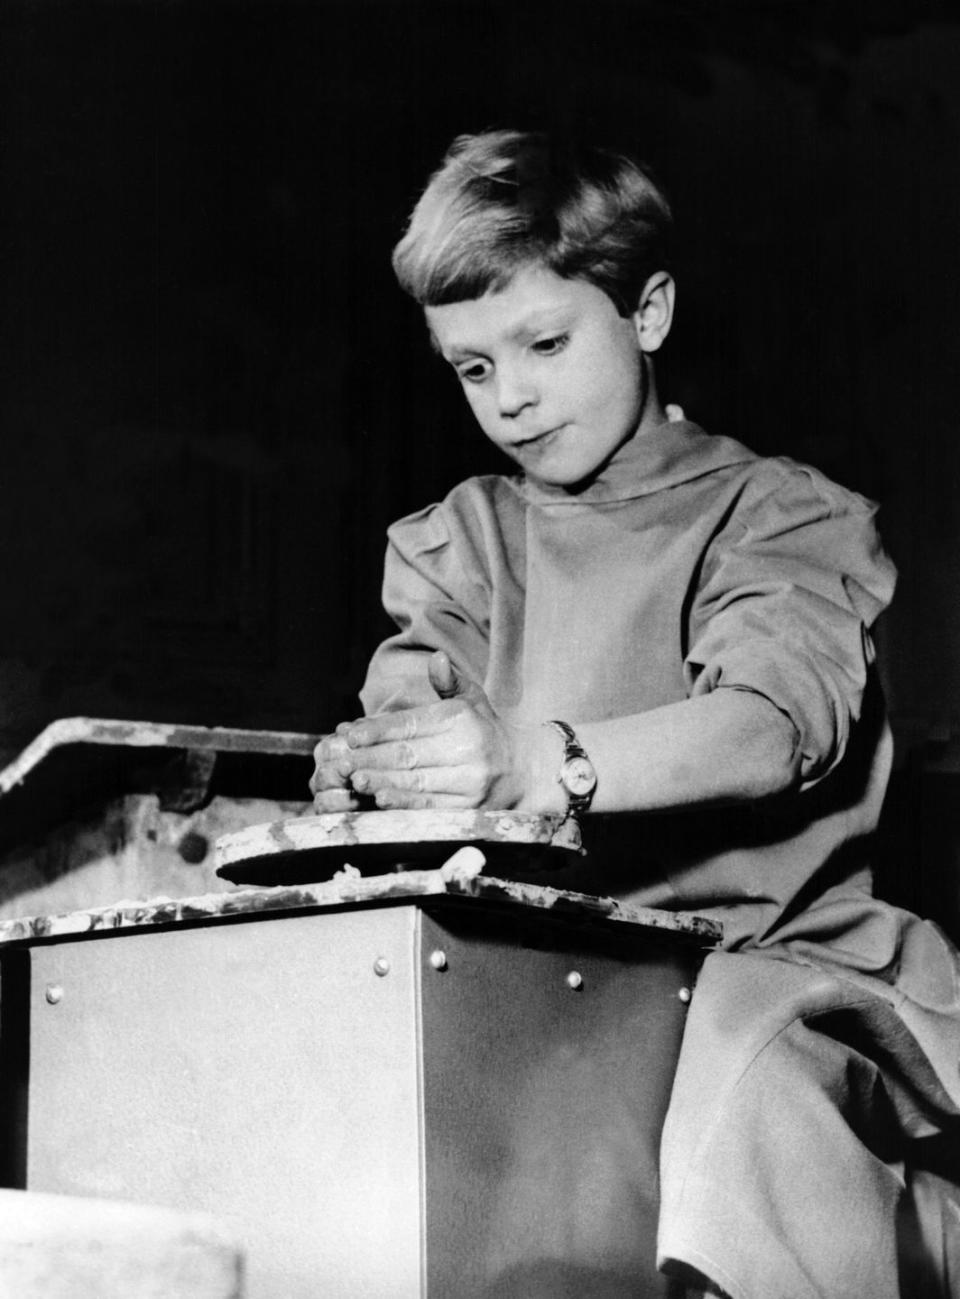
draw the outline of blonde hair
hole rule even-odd
[[[499,130],[457,137],[414,208],[405,233],[393,252],[393,266],[401,287],[422,305],[434,306],[473,299],[506,286],[521,266],[540,263],[564,278],[588,280],[607,294],[623,316],[635,311],[643,286],[654,271],[667,268],[672,216],[668,200],[648,169],[617,151],[577,144],[542,133]]]

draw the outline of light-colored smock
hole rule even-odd
[[[814,471],[784,459],[766,459],[688,423],[666,423],[626,446],[587,489],[575,494],[519,478],[492,476],[467,480],[442,501],[390,528],[383,601],[400,630],[375,653],[361,697],[368,714],[432,700],[424,663],[431,651],[444,648],[460,671],[482,683],[495,709],[510,722],[589,722],[635,714],[715,689],[747,689],[768,698],[795,725],[802,755],[802,790],[763,803],[656,815],[589,818],[587,861],[551,882],[657,907],[692,909],[723,921],[726,950],[707,957],[692,1005],[662,1146],[660,1259],[698,1268],[737,1299],[888,1299],[960,1293],[960,1211],[937,1165],[940,1131],[957,1130],[960,1101],[960,977],[955,953],[937,929],[870,896],[870,848],[889,772],[892,748],[876,681],[869,628],[891,598],[895,574],[876,537],[873,505]]]

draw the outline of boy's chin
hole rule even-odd
[[[523,473],[525,477],[543,486],[573,490],[583,483],[590,481],[602,467],[603,461],[595,463],[588,458],[566,455],[546,455],[535,459],[528,456],[510,455],[510,459]]]
[[[533,482],[541,486],[575,493],[582,490],[593,482],[599,472],[599,466],[585,473],[576,470],[539,472],[528,467],[525,468],[525,476]]]
[[[612,456],[612,452],[607,457],[597,458],[578,456],[566,456],[546,457],[539,463],[534,463],[517,461],[527,478],[543,486],[575,492],[581,490],[590,484],[604,468]]]

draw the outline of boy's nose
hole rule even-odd
[[[536,404],[538,395],[534,384],[521,371],[505,372],[502,369],[498,377],[497,398],[500,415],[504,418],[511,418],[517,416],[528,406]]]

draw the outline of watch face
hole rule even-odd
[[[564,763],[562,774],[563,784],[573,796],[583,796],[591,793],[595,787],[597,778],[592,763],[586,757],[572,757]]]

